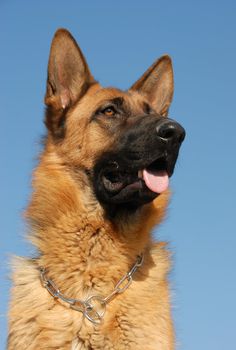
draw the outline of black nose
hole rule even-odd
[[[178,123],[173,120],[169,119],[164,119],[163,121],[159,122],[156,128],[157,135],[163,140],[167,142],[171,142],[176,141],[180,143],[182,143],[185,137],[185,131],[183,127]]]

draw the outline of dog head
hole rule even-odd
[[[47,90],[45,100],[47,106],[46,117],[46,124],[49,131],[48,141],[76,181],[78,177],[83,178],[84,189],[91,188],[95,199],[107,208],[128,208],[133,210],[152,200],[167,190],[170,177],[173,173],[180,146],[185,136],[185,132],[181,125],[166,116],[173,96],[173,74],[170,56],[164,56],[157,60],[127,92],[112,88],[102,88],[95,80],[91,74],[85,59],[79,47],[68,31],[61,29],[56,32],[52,43],[48,68]]]

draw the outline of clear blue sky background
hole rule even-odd
[[[29,198],[31,172],[36,163],[36,157],[40,149],[39,140],[44,133],[43,118],[43,100],[45,89],[46,71],[50,42],[57,27],[66,27],[72,32],[82,48],[96,78],[104,85],[113,85],[127,89],[157,57],[168,52],[173,58],[175,74],[175,94],[170,116],[182,123],[188,132],[172,182],[173,195],[167,219],[155,233],[156,237],[170,241],[174,263],[171,281],[173,288],[173,309],[179,350],[221,350],[225,348],[235,348],[236,315],[236,285],[235,276],[236,254],[235,202],[236,190],[236,118],[235,111],[236,89],[236,2],[232,0],[164,1],[115,1],[60,1],[0,0],[0,73],[1,127],[0,147],[1,153],[1,246],[0,349],[4,349],[6,333],[6,308],[9,285],[7,262],[10,254],[29,255],[33,250],[23,239],[25,228],[21,216]]]

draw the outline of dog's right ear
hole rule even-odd
[[[89,86],[95,82],[95,81],[89,70],[88,66],[84,57],[74,38],[72,36],[66,29],[58,29],[52,41],[48,66],[47,91],[46,89],[45,104],[47,105],[46,120],[46,124],[50,131],[56,134],[58,133],[64,120],[65,111],[75,103],[87,90]]]

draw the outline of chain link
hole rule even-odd
[[[119,280],[114,289],[108,296],[104,298],[99,295],[93,295],[89,297],[85,300],[69,298],[62,294],[59,289],[52,280],[47,277],[47,270],[43,267],[39,267],[41,280],[42,284],[47,290],[55,299],[59,299],[70,305],[70,308],[82,313],[88,320],[95,324],[100,324],[102,321],[106,311],[106,305],[117,295],[125,292],[125,290],[129,287],[133,280],[133,275],[142,264],[144,259],[142,254],[137,257],[136,262],[130,270],[130,271]]]

